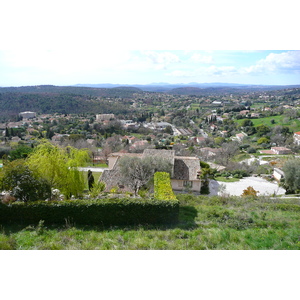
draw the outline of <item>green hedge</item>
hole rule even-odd
[[[16,202],[10,205],[0,204],[0,224],[9,223],[33,224],[37,223],[41,220],[44,220],[46,224],[61,224],[67,221],[77,224],[110,225],[126,225],[149,224],[170,224],[178,222],[179,208],[179,202],[172,201],[168,201],[132,199],[99,199],[95,200],[77,200],[41,202],[24,203],[20,202]]]
[[[156,172],[154,176],[154,198],[158,200],[166,200],[177,201],[177,199],[174,193],[173,192],[171,184],[170,177],[169,173],[163,172]]]

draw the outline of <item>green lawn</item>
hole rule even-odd
[[[109,250],[168,249],[172,250],[181,249],[197,249],[201,250],[214,249],[269,250],[300,250],[300,221],[299,217],[300,207],[300,199],[294,199],[248,198],[234,197],[225,198],[219,197],[195,196],[187,194],[178,196],[180,203],[180,219],[178,225],[168,226],[116,226],[108,228],[100,226],[78,226],[69,221],[63,226],[58,226],[35,224],[31,226],[13,225],[2,225],[0,232],[0,249],[105,249]]]
[[[93,172],[93,174],[95,182],[98,182],[99,179],[102,173],[103,172]],[[88,173],[87,171],[82,171],[83,175],[84,173],[85,183],[85,189],[88,190],[88,183],[87,179]]]
[[[287,126],[294,132],[300,131],[300,121],[295,119],[289,120],[290,119],[283,115],[278,115],[280,116],[273,116],[256,119],[251,119],[252,123],[253,121],[254,126],[262,125],[262,124],[267,126],[269,127],[273,127],[278,125]],[[244,119],[241,119],[236,121],[239,125],[241,125]],[[272,124],[272,120],[276,121],[274,122],[276,123]]]
[[[215,179],[216,181],[225,182],[236,182],[240,180],[241,179],[236,178],[232,178],[220,177],[216,177]]]

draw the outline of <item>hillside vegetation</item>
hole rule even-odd
[[[115,99],[113,106],[110,101],[105,99],[99,99],[95,97],[72,94],[61,94],[39,93],[2,93],[0,88],[0,97],[1,115],[13,114],[17,114],[23,111],[33,111],[39,113],[44,113],[51,114],[55,113],[68,114],[78,114],[94,112],[99,113],[128,113],[130,109],[129,105],[127,105],[126,101],[120,102]]]
[[[116,226],[112,227],[94,226],[79,226],[66,219],[66,226],[45,226],[43,222],[26,227],[21,225],[1,225],[0,242],[0,249],[168,249],[172,250],[179,249],[248,249],[300,250],[300,221],[299,217],[300,209],[300,199],[275,199],[259,197],[230,197],[226,198],[218,197],[195,196],[187,194],[178,196],[180,201],[179,224],[167,226]]]

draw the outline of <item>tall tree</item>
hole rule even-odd
[[[50,142],[45,141],[36,147],[34,152],[30,154],[27,160],[27,163],[30,169],[38,176],[48,181],[52,189],[53,188],[57,188],[64,194],[66,198],[70,198],[73,194],[76,197],[80,195],[83,191],[85,186],[84,175],[77,169],[90,159],[88,151],[84,149],[79,150],[71,147],[60,148],[51,144]]]

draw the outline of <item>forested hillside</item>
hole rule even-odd
[[[113,106],[109,99],[99,99],[95,97],[71,94],[38,93],[0,93],[0,115],[17,114],[23,111],[34,111],[38,113],[49,113],[78,114],[91,112],[96,113],[108,113],[125,114],[129,112],[130,108],[127,101],[114,101]]]
[[[0,88],[0,93],[40,93],[71,94],[91,96],[106,97],[114,98],[118,97],[125,98],[130,98],[135,93],[142,93],[142,90],[132,87],[127,87],[105,88],[93,88],[87,87],[65,86],[41,85],[39,86],[30,86],[12,87],[8,87]]]

